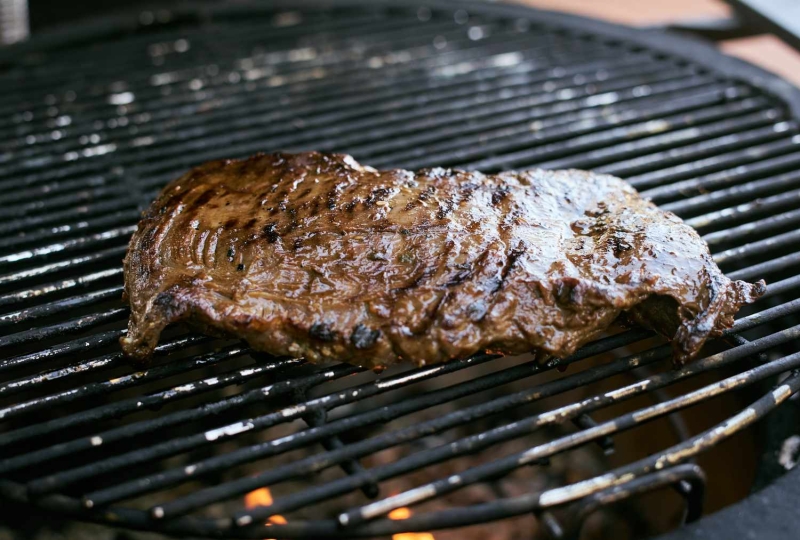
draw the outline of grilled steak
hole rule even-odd
[[[407,359],[420,364],[438,362],[487,350],[512,354],[534,351],[563,358],[606,329],[622,312],[672,339],[675,360],[680,364],[697,353],[707,338],[729,328],[738,309],[765,293],[765,283],[750,284],[727,279],[713,262],[702,239],[678,218],[639,197],[635,190],[615,177],[571,170],[510,172],[493,175],[442,169],[377,171],[359,164],[349,156],[307,153],[259,155],[243,161],[215,161],[198,167],[166,187],[144,217],[132,239],[125,262],[126,293],[132,308],[128,332],[121,344],[128,355],[142,360],[151,354],[165,325],[182,320],[207,333],[242,337],[255,349],[278,355],[302,356],[313,361],[333,359],[374,368]]]

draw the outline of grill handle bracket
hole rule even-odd
[[[640,476],[626,483],[608,488],[588,497],[577,504],[576,519],[571,520],[575,525],[565,531],[559,530],[560,535],[552,538],[576,540],[580,537],[583,525],[590,515],[601,508],[627,499],[633,496],[640,495],[670,486],[685,499],[685,509],[682,524],[696,522],[702,515],[706,481],[705,473],[697,464],[685,463]],[[551,536],[554,529],[550,527],[545,527]]]

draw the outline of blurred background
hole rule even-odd
[[[734,21],[734,11],[729,5],[761,8],[778,15],[787,26],[799,24],[800,0],[748,0],[729,3],[719,0],[514,0],[538,8],[570,12],[623,24],[638,26],[680,26],[710,28],[719,34],[715,37],[729,33],[731,38],[718,40],[720,48],[729,54],[743,58],[780,75],[796,84],[800,84],[800,54],[783,39],[773,34],[774,28],[753,19]],[[5,43],[21,40],[28,35],[75,23],[87,19],[133,9],[156,14],[165,7],[189,3],[185,1],[155,3],[151,0],[82,0],[78,2],[66,2],[62,0],[0,0],[0,32]],[[732,31],[727,24],[741,27]]]

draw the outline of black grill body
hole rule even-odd
[[[800,387],[798,235],[800,188],[800,92],[770,74],[693,41],[517,7],[463,2],[295,2],[195,6],[103,21],[0,51],[0,208],[0,457],[0,497],[78,518],[179,535],[255,538],[274,537],[351,538],[464,526],[533,512],[557,534],[549,510],[577,503],[584,513],[615,500],[674,485],[686,500],[688,522],[701,516],[704,474],[692,459],[783,405]],[[310,150],[349,152],[363,163],[382,168],[442,166],[493,171],[534,167],[591,169],[618,175],[699,230],[730,278],[769,281],[767,298],[742,313],[735,327],[700,360],[678,371],[669,369],[669,348],[637,328],[596,341],[568,360],[546,364],[482,356],[438,366],[395,370],[378,376],[348,365],[317,366],[250,353],[244,345],[175,331],[161,342],[154,366],[135,372],[122,358],[117,345],[128,311],[121,297],[121,260],[140,213],[168,181],[200,162],[267,151]],[[754,389],[749,405],[709,431],[684,435],[681,443],[583,482],[394,520],[384,519],[392,509],[432,500],[594,442],[608,449],[621,432],[741,388]],[[511,455],[498,456],[397,495],[381,491],[384,480],[486,449],[549,425],[573,422],[572,432]],[[340,469],[340,476],[277,498],[272,506],[215,514],[206,510],[258,488],[330,470]],[[637,381],[557,409],[502,418],[529,403],[627,373]],[[359,490],[365,502],[332,516],[264,526],[271,514],[289,514]],[[399,427],[395,420],[522,380],[528,387],[480,400],[427,420]],[[359,460],[384,449],[418,441],[434,441],[387,465],[366,470]],[[655,404],[598,423],[589,414],[640,395],[654,396]],[[240,466],[311,447],[311,455],[244,475]],[[437,445],[435,435],[491,417],[497,426]],[[717,380],[690,393],[663,394],[671,385],[710,372]],[[542,373],[571,364],[572,370],[553,380],[539,379]],[[614,358],[581,370],[597,354]]]

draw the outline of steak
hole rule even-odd
[[[694,357],[707,339],[732,326],[734,313],[766,292],[763,281],[753,285],[727,279],[713,261],[703,240],[676,216],[641,198],[633,188],[615,177],[573,170],[508,172],[493,175],[436,168],[413,172],[402,170],[379,171],[360,165],[351,156],[315,153],[258,155],[246,160],[225,160],[203,164],[169,184],[146,212],[130,242],[125,262],[125,291],[131,305],[129,329],[121,344],[128,357],[147,359],[167,324],[183,321],[208,334],[241,337],[256,350],[317,361],[336,360],[376,368],[405,359],[423,365],[489,351],[513,354],[532,352],[564,358],[608,328],[621,314],[670,338],[677,364]]]

